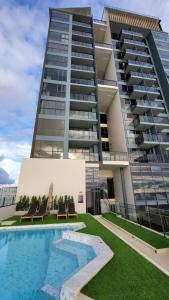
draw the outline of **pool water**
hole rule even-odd
[[[73,230],[69,227],[64,228],[46,229],[19,230],[13,231],[4,231],[0,232],[0,299],[5,300],[50,300],[59,299],[59,296],[63,283],[88,263],[95,257],[95,252],[91,246],[76,242],[67,240],[62,240],[62,232],[68,230]]]

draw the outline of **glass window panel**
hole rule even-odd
[[[47,64],[55,66],[60,66],[67,67],[67,57],[63,56],[54,55],[50,54],[47,54],[46,57],[46,64]]]
[[[49,68],[45,68],[44,78],[46,79],[55,80],[62,81],[66,81],[67,79],[67,72],[66,70],[56,69]]]
[[[58,120],[42,119],[38,119],[37,130],[37,135],[52,136],[63,136],[64,134],[64,120]]]
[[[48,46],[47,51],[57,53],[67,54],[68,52],[68,45],[55,43],[53,42],[48,42]]]
[[[68,32],[69,30],[69,24],[57,22],[51,21],[50,26],[51,29],[63,31]]]
[[[42,95],[48,96],[61,97],[66,97],[66,86],[64,85],[57,84],[47,83],[43,83],[42,90]]]

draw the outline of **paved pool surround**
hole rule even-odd
[[[96,257],[78,272],[63,284],[60,295],[60,299],[63,300],[76,300],[80,294],[80,290],[103,268],[112,258],[114,255],[113,251],[111,250],[99,236],[95,236],[87,234],[69,231],[63,233],[62,238],[65,239],[78,242],[92,246],[96,254]]]

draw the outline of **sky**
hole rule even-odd
[[[0,0],[0,184],[17,183],[22,159],[30,156],[30,152],[33,133],[40,81],[48,27],[48,7],[55,7],[91,6],[94,18],[101,19],[103,7],[108,6],[116,7],[158,17],[162,20],[161,24],[164,31],[169,31],[168,12],[169,14],[169,0],[101,0],[60,0]]]

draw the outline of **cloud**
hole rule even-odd
[[[10,184],[14,183],[14,180],[11,179],[10,180],[9,175],[4,169],[0,168],[0,184]]]

